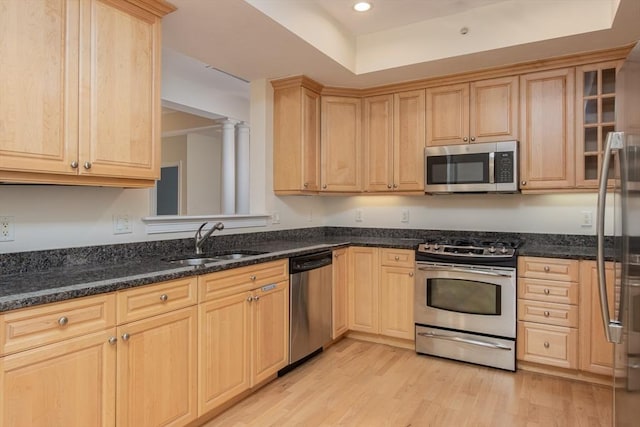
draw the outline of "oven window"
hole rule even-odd
[[[461,184],[484,183],[489,183],[488,153],[481,153],[479,154],[467,154],[436,156],[431,156],[427,157],[427,184],[431,185],[444,184]]]
[[[462,313],[485,315],[501,315],[501,286],[483,282],[454,279],[427,279],[427,306]]]

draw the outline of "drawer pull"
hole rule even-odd
[[[550,271],[550,267],[548,266],[544,266],[544,270],[545,272],[549,272]]]
[[[550,290],[547,288],[544,289],[544,294],[547,295],[551,294],[550,293]]]
[[[60,326],[64,326],[68,324],[68,318],[64,316],[63,316],[58,319],[58,323]]]
[[[128,341],[130,337],[130,334],[126,333],[125,332],[122,336],[123,341]]]
[[[544,345],[544,347],[548,349],[550,346],[549,342],[547,341],[545,341],[543,345]]]
[[[548,311],[544,311],[543,315],[546,317],[549,317],[550,316],[550,312]]]
[[[166,302],[168,299],[168,295],[166,294],[162,294],[161,296],[160,294],[160,299],[162,302]]]
[[[108,343],[112,345],[115,345],[117,341],[117,338],[113,336],[112,336],[108,339]]]
[[[251,275],[250,278],[250,280],[255,281],[257,277],[255,275]]]
[[[254,299],[254,297],[252,296],[248,296],[246,300],[249,302],[252,302]]]
[[[399,256],[395,256],[395,261],[399,261],[400,257]]]
[[[255,301],[258,301],[260,298],[260,296],[257,296],[253,297],[254,302]]]

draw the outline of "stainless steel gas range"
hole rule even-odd
[[[438,240],[421,244],[416,252],[415,313],[416,353],[432,355],[515,371],[516,349],[516,289],[517,241]]]

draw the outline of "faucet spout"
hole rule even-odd
[[[196,233],[194,238],[195,242],[195,250],[198,255],[202,254],[202,246],[206,240],[211,236],[214,231],[219,230],[223,230],[225,225],[221,222],[218,222],[211,227],[203,236],[202,231],[208,222],[204,222],[199,228]]]

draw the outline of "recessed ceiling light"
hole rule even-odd
[[[368,2],[359,2],[355,4],[354,4],[353,8],[354,10],[359,12],[363,12],[367,11],[371,9],[371,4]]]

